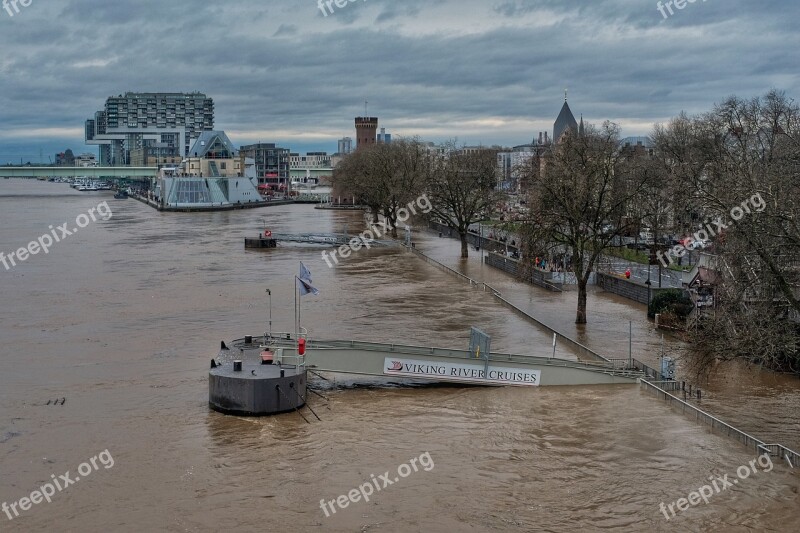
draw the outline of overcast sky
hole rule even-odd
[[[364,113],[364,100],[369,100],[368,112],[393,134],[439,141],[457,137],[459,143],[509,146],[529,142],[540,131],[551,131],[568,87],[570,104],[576,116],[596,124],[609,119],[620,124],[624,136],[647,134],[654,123],[664,121],[683,110],[692,113],[706,111],[730,94],[751,98],[775,87],[798,99],[800,3],[795,0],[697,0],[664,19],[653,0],[358,0],[323,15],[315,0],[31,0],[30,6],[0,10],[0,161],[37,161],[69,147],[76,153],[98,150],[83,143],[84,121],[103,107],[106,97],[130,91],[201,91],[215,99],[215,128],[225,130],[234,143],[275,142],[294,151],[321,150],[336,152],[336,139],[354,135],[353,118]]]

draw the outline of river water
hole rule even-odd
[[[321,385],[330,402],[311,400],[322,421],[308,424],[296,413],[263,419],[226,417],[207,408],[207,367],[221,340],[264,332],[267,319],[266,289],[273,291],[273,330],[293,329],[293,277],[301,260],[311,271],[321,295],[302,298],[302,317],[312,337],[402,342],[464,348],[470,324],[490,332],[494,350],[542,355],[551,351],[549,336],[482,293],[400,249],[366,249],[328,269],[317,247],[290,244],[271,251],[244,251],[242,240],[267,224],[274,232],[355,231],[362,221],[359,213],[314,210],[312,206],[289,206],[221,213],[165,214],[132,200],[114,201],[109,193],[79,193],[62,184],[0,179],[0,251],[6,255],[60,225],[107,201],[114,216],[96,221],[7,271],[0,265],[0,503],[12,504],[69,470],[74,480],[78,466],[106,450],[113,458],[62,491],[10,520],[0,511],[0,531],[442,531],[672,531],[797,531],[800,478],[783,463],[758,473],[667,520],[659,509],[720,476],[736,477],[736,468],[756,458],[751,451],[694,423],[634,386],[539,388],[365,387],[345,378]],[[642,319],[642,309],[600,293],[590,295],[590,324],[578,331],[574,325],[574,294],[555,295],[518,283],[473,261],[459,263],[456,242],[419,232],[418,247],[487,281],[558,329],[607,355],[627,356],[629,320],[633,321],[634,357],[655,359],[662,341]],[[799,448],[800,382],[741,368],[709,383],[708,404],[756,435]],[[330,516],[321,511],[320,500],[331,500],[427,452],[433,464]],[[668,351],[683,348],[668,338]],[[560,347],[558,356],[575,357]]]

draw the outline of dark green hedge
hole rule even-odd
[[[671,312],[680,318],[684,318],[689,315],[693,308],[693,303],[683,290],[679,289],[671,289],[666,291],[660,292],[653,297],[648,308],[648,318],[655,318],[655,315],[666,312]]]

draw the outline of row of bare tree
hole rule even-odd
[[[454,229],[460,236],[462,257],[466,258],[468,254],[467,236],[470,225],[491,217],[500,196],[496,189],[496,151],[484,150],[465,152],[457,149],[453,142],[434,148],[415,139],[400,139],[388,144],[378,144],[356,151],[348,156],[336,167],[333,178],[334,187],[343,194],[355,196],[364,205],[369,206],[376,223],[380,214],[392,228],[392,236],[397,237],[397,210],[425,194],[433,208],[430,215]]]
[[[712,280],[716,285],[715,308],[694,330],[700,368],[708,368],[715,360],[737,358],[779,369],[800,372],[798,348],[800,311],[800,234],[798,206],[800,189],[800,110],[782,93],[773,91],[762,97],[744,101],[733,96],[707,113],[695,116],[681,115],[653,129],[653,149],[622,148],[618,127],[609,121],[599,127],[589,126],[582,132],[568,132],[545,153],[516,169],[517,177],[526,184],[528,215],[512,228],[521,238],[524,261],[556,251],[569,257],[578,282],[577,324],[587,322],[587,284],[602,255],[621,241],[620,236],[637,235],[643,225],[651,228],[656,240],[667,235],[691,235],[701,228],[714,229],[714,250],[717,268]],[[462,257],[467,257],[468,226],[493,216],[502,196],[497,190],[496,150],[459,150],[452,142],[433,150],[415,138],[355,151],[336,168],[333,182],[337,188],[356,197],[395,226],[397,210],[425,193],[433,206],[432,215],[454,229],[461,238]],[[758,197],[763,209],[743,209],[743,202]]]
[[[772,91],[764,96],[747,100],[731,97],[706,114],[691,117],[682,115],[654,131],[658,159],[675,199],[675,209],[721,222],[728,226],[715,241],[716,266],[715,308],[694,332],[701,370],[710,367],[716,359],[739,359],[777,369],[800,373],[800,215],[800,109],[781,92]]]
[[[598,129],[589,127],[585,134],[569,133],[542,159],[535,159],[521,171],[529,185],[529,214],[522,231],[529,257],[557,246],[568,249],[578,281],[577,323],[586,323],[586,286],[600,256],[622,235],[637,234],[641,226],[650,226],[656,239],[667,234],[682,236],[703,232],[714,238],[713,258],[706,281],[714,285],[714,310],[696,321],[691,332],[698,350],[697,370],[707,370],[718,359],[740,359],[774,368],[800,373],[800,211],[800,110],[782,93],[773,90],[764,96],[746,101],[732,96],[709,112],[692,117],[683,114],[653,129],[653,150],[629,150],[621,147],[617,127],[609,122]]]

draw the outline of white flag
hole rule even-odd
[[[313,286],[310,272],[301,261],[299,274],[296,278],[297,287],[301,296],[309,294],[317,295],[319,294],[319,290]]]

